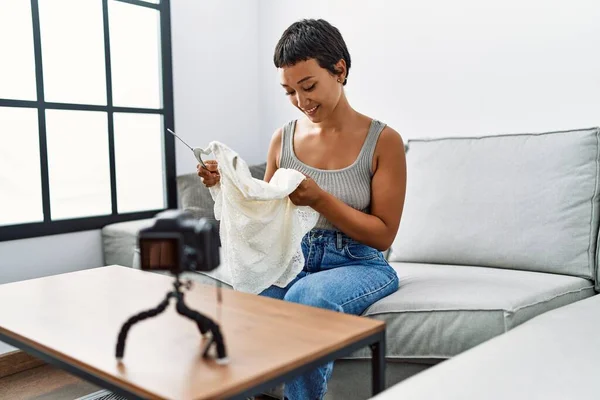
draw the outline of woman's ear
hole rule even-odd
[[[337,72],[337,76],[338,82],[343,83],[344,83],[346,78],[347,72],[346,63],[344,59],[340,59],[334,66],[334,67]]]

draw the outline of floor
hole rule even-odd
[[[102,389],[96,386],[67,373],[55,367],[48,365],[44,365],[23,372],[5,377],[0,379],[0,399],[21,400],[74,400],[98,391]],[[268,400],[273,398],[267,396],[257,396],[255,400]]]
[[[44,365],[23,372],[5,377],[0,379],[0,399],[23,400],[72,400],[100,390],[97,386],[91,384],[50,365]]]

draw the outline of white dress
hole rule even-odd
[[[295,278],[305,265],[301,245],[303,236],[314,227],[320,215],[313,208],[294,205],[288,197],[299,185],[305,177],[302,173],[291,169],[278,169],[269,183],[253,178],[245,161],[235,152],[222,143],[214,141],[206,149],[202,149],[203,154],[213,153],[221,176],[220,183],[210,188],[210,192],[215,202],[215,218],[220,221],[220,236],[222,248],[221,272],[229,275],[231,284],[236,290],[257,294],[272,285],[284,287]]]

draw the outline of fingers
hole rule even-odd
[[[218,170],[218,162],[215,160],[208,160],[204,162],[209,171],[213,172],[217,172]]]
[[[205,168],[200,164],[197,165],[197,175],[201,177],[203,182],[205,186],[209,187],[213,186],[220,181],[220,175],[218,171],[218,165],[217,161],[213,160],[209,160],[205,162],[207,168]]]
[[[300,204],[300,200],[293,193],[288,196],[290,200],[294,205],[298,205]]]
[[[312,179],[310,177],[306,176],[305,177],[300,183],[298,187],[300,189],[307,189],[310,184]]]
[[[293,204],[298,205],[302,205],[304,196],[304,188],[302,187],[303,181],[293,192],[289,194],[289,198],[292,202]]]
[[[202,182],[205,186],[210,188],[211,187],[216,185],[220,181],[220,177],[215,177],[217,178],[201,178]]]
[[[302,206],[311,205],[312,201],[311,200],[314,193],[315,187],[316,185],[310,176],[305,176],[296,189],[288,196],[292,203],[298,206]]]
[[[210,173],[214,174],[214,173],[218,174],[218,162],[215,160],[206,160],[204,164],[206,165],[206,169],[202,164],[197,164],[197,168],[198,174],[199,176],[201,172],[204,172],[207,177]]]
[[[201,166],[198,166],[197,171],[198,176],[205,178],[210,178],[214,176],[218,175],[218,172],[211,172],[209,171],[205,168]]]
[[[205,162],[207,168],[205,168],[200,164],[197,165],[197,174],[201,179],[202,183],[207,187],[211,187],[217,184],[220,180],[220,175],[217,169],[217,162],[213,160]],[[212,169],[213,171],[208,170]]]

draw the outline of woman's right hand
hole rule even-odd
[[[198,176],[200,176],[203,183],[207,187],[211,187],[215,185],[220,182],[220,175],[218,171],[218,162],[215,160],[208,160],[204,162],[207,168],[205,168],[200,164],[197,165],[197,172]]]

